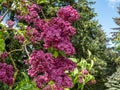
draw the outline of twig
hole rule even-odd
[[[46,17],[41,7],[41,11],[44,18],[46,21]]]
[[[17,76],[19,70],[18,69],[11,55],[12,54],[9,54],[10,58],[11,61],[15,70],[15,72],[13,77],[13,81],[14,83]],[[12,90],[13,85],[12,84],[9,88],[9,90]]]
[[[26,44],[24,45],[25,51],[26,53],[29,58],[29,53],[27,49]]]
[[[19,51],[22,51],[22,49],[15,49],[11,51],[8,53],[8,54]]]
[[[0,29],[0,33],[2,31],[14,30],[17,31],[17,29],[4,27],[3,29]]]
[[[9,10],[8,8],[5,13],[4,13],[0,19],[0,23],[1,22],[8,12]]]
[[[18,70],[14,61],[11,55],[12,54],[9,54],[10,58],[14,68],[16,69],[14,70]]]
[[[19,71],[20,70],[16,70],[13,77],[13,82],[15,82],[15,80]],[[13,85],[9,87],[9,90],[12,90]]]

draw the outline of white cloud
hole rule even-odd
[[[120,4],[120,0],[106,0],[110,3],[109,4],[112,8],[116,7],[116,5]]]

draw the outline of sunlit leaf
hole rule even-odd
[[[4,51],[5,47],[5,43],[3,39],[0,39],[0,51]]]

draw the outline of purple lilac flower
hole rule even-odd
[[[36,83],[37,87],[41,88],[45,88],[43,86],[43,84],[47,83],[52,80],[53,82],[54,80],[55,85],[59,87],[70,88],[72,87],[72,82],[71,78],[66,75],[68,74],[65,74],[66,69],[67,70],[70,71],[74,69],[76,67],[75,63],[68,59],[61,56],[62,57],[53,58],[51,54],[49,53],[45,53],[41,50],[37,51],[36,50],[32,52],[28,61],[27,60],[27,64],[29,64],[30,65],[28,71],[28,75],[29,75],[33,78]]]
[[[5,58],[9,55],[8,54],[7,52],[4,52],[0,54],[0,58],[4,59]]]
[[[89,72],[85,69],[86,70],[82,70],[82,74],[85,75],[87,75]]]
[[[49,27],[46,27],[44,31],[42,32],[44,43],[44,47],[47,49],[51,46],[58,50],[63,51],[66,53],[64,54],[71,55],[75,53],[75,51],[74,47],[73,47],[71,42],[70,41],[70,36],[74,35],[75,34],[75,30],[71,25],[69,22],[63,20],[63,19],[56,17],[58,18],[52,18],[48,23]]]
[[[79,77],[79,83],[82,84],[83,82],[83,77]]]
[[[15,21],[9,20],[6,22],[9,28],[12,28],[15,23],[13,22]]]
[[[62,7],[58,10],[57,15],[59,17],[65,20],[65,21],[69,21],[70,22],[78,20],[79,18],[78,12],[74,9],[73,8],[72,6],[68,5],[69,6]]]
[[[13,78],[12,77],[13,73],[13,69],[11,65],[7,65],[6,63],[0,63],[0,81],[8,85],[12,85],[13,83]]]
[[[31,42],[32,43],[34,44],[35,43],[41,40],[42,36],[41,38],[41,33],[35,28],[31,28],[30,26],[26,28],[26,34],[27,36]]]
[[[18,40],[19,42],[19,43],[23,44],[24,40],[24,37],[20,35],[14,35],[14,39]]]

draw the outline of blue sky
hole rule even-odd
[[[94,5],[95,9],[96,14],[97,12],[97,17],[96,18],[102,26],[102,28],[108,37],[111,36],[110,33],[111,32],[112,32],[114,31],[110,28],[118,27],[114,22],[112,18],[115,17],[120,17],[120,15],[116,12],[118,11],[117,7],[119,6],[120,2],[120,0],[93,0],[96,1],[96,4]]]

